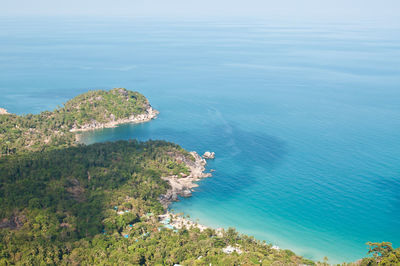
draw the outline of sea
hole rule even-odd
[[[331,263],[350,262],[367,256],[367,242],[390,241],[394,247],[400,247],[400,27],[375,23],[371,21],[353,23],[337,22],[299,22],[247,19],[190,19],[46,17],[37,18],[1,17],[0,22],[0,106],[15,114],[37,113],[57,108],[71,98],[89,90],[121,87],[142,92],[160,113],[158,119],[142,124],[126,124],[119,127],[84,133],[83,139],[86,144],[124,139],[159,139],[179,143],[183,148],[203,154],[206,150],[215,152],[216,158],[208,162],[207,171],[214,170],[213,177],[202,180],[192,196],[171,205],[173,212],[183,212],[199,223],[216,228],[235,227],[238,231],[314,260],[321,260],[326,256]]]

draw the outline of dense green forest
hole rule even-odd
[[[134,141],[121,141],[113,143],[104,143],[87,146],[81,145],[68,148],[6,156],[0,159],[0,199],[0,239],[0,264],[25,264],[34,265],[42,263],[49,264],[161,264],[172,265],[176,263],[187,264],[206,264],[211,263],[227,265],[240,264],[268,264],[275,261],[286,264],[313,263],[286,250],[280,251],[246,236],[240,236],[232,228],[221,235],[210,229],[201,232],[197,229],[182,230],[173,230],[162,228],[156,216],[164,211],[158,200],[159,196],[167,191],[168,184],[159,177],[188,172],[187,166],[176,158],[192,156],[177,145],[161,141],[138,142]],[[240,254],[226,254],[221,250],[228,245],[239,245],[244,252]]]
[[[78,129],[87,124],[100,124],[118,120],[119,119],[128,118],[133,115],[144,114],[150,106],[149,102],[142,94],[121,88],[117,88],[109,91],[97,90],[80,95],[65,103],[64,106],[57,109],[52,112],[46,111],[35,115],[31,114],[20,116],[14,114],[0,115],[0,156],[28,151],[39,151],[47,149],[69,147],[75,143],[75,134],[69,131],[74,128]]]
[[[155,265],[272,265],[326,265],[326,262],[314,262],[301,257],[288,250],[278,250],[249,236],[239,234],[233,229],[218,231],[211,229],[201,231],[197,228],[175,229],[164,226],[157,217],[165,211],[158,199],[169,189],[169,184],[160,177],[172,175],[185,176],[189,174],[189,169],[182,159],[193,160],[192,155],[176,144],[163,141],[121,141],[86,145],[75,143],[75,133],[69,131],[94,120],[102,123],[134,114],[142,114],[150,105],[146,98],[140,94],[122,89],[114,89],[110,91],[94,91],[78,96],[53,112],[46,112],[36,115],[0,115],[0,146],[2,155],[0,159],[0,265]],[[389,242],[369,243],[371,257],[358,261],[353,265],[400,265],[400,249],[393,249]],[[236,248],[242,252],[225,253],[223,249],[229,246]]]

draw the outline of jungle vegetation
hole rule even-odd
[[[83,145],[61,149],[4,156],[0,160],[0,265],[15,264],[37,265],[42,264],[103,265],[120,264],[172,265],[177,264],[202,265],[211,263],[215,265],[254,264],[268,264],[275,262],[294,265],[300,263],[313,264],[313,262],[302,258],[287,250],[275,250],[251,237],[240,235],[233,229],[225,230],[222,235],[211,229],[202,232],[193,228],[174,230],[163,228],[156,217],[165,211],[157,198],[168,190],[168,184],[159,177],[189,172],[185,164],[175,158],[193,156],[177,145],[162,141],[139,142],[135,141],[119,141],[112,143],[100,143],[87,146]],[[238,246],[245,252],[241,253],[225,254],[222,249],[228,245]]]

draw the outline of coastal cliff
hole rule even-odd
[[[178,175],[167,176],[161,178],[169,183],[170,187],[166,194],[161,195],[159,198],[160,203],[162,204],[164,208],[167,208],[169,204],[173,202],[178,200],[178,196],[185,197],[190,197],[192,194],[193,188],[198,187],[197,182],[204,178],[211,177],[211,173],[204,173],[205,170],[206,160],[201,158],[197,153],[192,151],[190,154],[194,160],[189,159],[186,157],[181,155],[175,158],[177,161],[182,162],[189,168],[190,174],[188,175],[181,173]]]

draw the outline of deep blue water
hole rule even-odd
[[[158,119],[142,125],[127,125],[86,134],[85,139],[88,143],[121,139],[162,139],[175,142],[187,149],[202,152],[209,150],[216,152],[216,160],[209,162],[209,168],[215,169],[214,176],[203,181],[193,197],[172,205],[173,210],[184,212],[204,224],[216,227],[236,227],[239,231],[294,251],[309,258],[320,259],[327,255],[331,262],[351,261],[366,256],[366,241],[390,241],[398,248],[400,240],[400,28],[359,24],[289,24],[265,21],[248,22],[123,20],[42,19],[38,20],[3,19],[0,24],[0,106],[19,114],[52,109],[72,97],[89,89],[104,89],[124,87],[142,92],[161,113]]]

